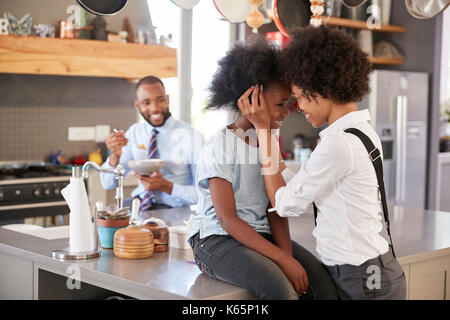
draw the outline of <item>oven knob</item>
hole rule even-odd
[[[4,198],[4,194],[3,190],[0,190],[0,200],[1,202]]]
[[[41,192],[40,189],[36,189],[33,191],[33,195],[36,197],[37,197],[41,196]]]
[[[60,195],[60,190],[57,186],[54,190],[54,195]]]
[[[44,194],[47,196],[49,196],[51,194],[51,190],[49,188],[45,188],[44,190]]]

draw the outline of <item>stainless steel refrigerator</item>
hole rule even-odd
[[[368,108],[371,114],[371,122],[382,142],[384,156],[383,165],[387,198],[389,203],[408,207],[425,208],[426,176],[427,128],[428,102],[428,73],[375,70],[370,74],[370,82],[371,92],[365,99],[358,104],[359,109]]]

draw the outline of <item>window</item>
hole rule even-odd
[[[193,93],[191,107],[191,125],[208,137],[229,122],[229,116],[227,112],[221,111],[204,111],[208,97],[207,89],[217,68],[217,62],[224,56],[230,45],[230,34],[231,25],[228,21],[224,20],[215,7],[213,1],[201,1],[193,8],[192,63],[192,85]]]
[[[165,41],[165,45],[175,48],[178,43],[177,40],[179,36],[179,24],[181,23],[180,18],[179,9],[176,5],[169,1],[153,0],[147,0],[147,2],[153,26],[155,29],[156,36],[159,42],[162,37],[166,39],[171,35],[172,41]],[[175,97],[177,90],[177,78],[175,77],[163,79],[166,91],[169,96],[170,105],[173,109],[173,104],[176,100]],[[138,112],[139,121],[144,121]]]
[[[231,24],[222,17],[215,7],[213,1],[200,1],[193,9],[191,79],[192,92],[191,107],[191,125],[208,137],[221,127],[229,122],[230,116],[228,112],[216,111],[204,111],[208,97],[208,87],[213,75],[217,68],[217,61],[224,56],[230,45],[230,36]],[[170,33],[172,36],[172,41],[166,44],[172,47],[176,47],[179,42],[179,31],[181,20],[180,8],[168,1],[152,0],[147,0],[150,14],[157,38],[163,37],[167,38]],[[176,98],[178,82],[176,78],[167,78],[163,80],[166,87],[166,92],[169,94],[172,108]]]

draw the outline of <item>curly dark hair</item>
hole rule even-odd
[[[210,110],[231,109],[239,112],[237,101],[246,90],[253,85],[258,85],[262,84],[265,88],[269,87],[272,83],[282,81],[280,62],[280,51],[275,45],[268,42],[263,38],[259,37],[255,37],[243,42],[235,42],[223,58],[218,63],[219,66],[213,77],[209,87],[209,99],[207,103],[206,109]]]
[[[359,101],[370,91],[368,74],[373,70],[366,53],[361,50],[356,40],[344,32],[334,28],[323,26],[317,28],[309,26],[302,28],[298,28],[291,31],[291,40],[287,47],[282,51],[282,62],[285,81],[302,89],[304,95],[308,100],[315,99],[318,94],[324,98],[329,99],[342,104]]]

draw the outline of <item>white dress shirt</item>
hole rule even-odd
[[[161,159],[165,161],[165,165],[160,171],[164,178],[173,183],[173,186],[171,195],[160,191],[154,191],[154,196],[152,202],[163,204],[173,207],[185,207],[191,205],[196,204],[198,200],[197,190],[194,184],[196,172],[196,167],[198,155],[203,143],[203,138],[202,134],[183,121],[178,120],[170,116],[166,121],[163,126],[155,128],[159,131],[157,138],[158,151]],[[124,166],[127,175],[130,171],[126,161],[136,159],[147,159],[149,145],[152,135],[152,131],[154,127],[146,122],[133,124],[127,131],[125,135],[128,140],[128,144],[122,148],[122,154],[119,163]],[[115,187],[115,180],[114,175],[102,172],[100,176],[102,185],[106,189],[111,189]],[[139,180],[137,188],[131,193],[132,197],[140,196],[141,200],[147,192]],[[103,163],[102,167],[110,169],[109,158]]]
[[[381,203],[375,170],[366,149],[360,139],[354,135],[343,131],[348,128],[357,128],[367,135],[382,154],[382,149],[380,139],[369,123],[370,115],[368,109],[349,113],[342,117],[320,132],[321,141],[311,154],[309,159],[295,175],[286,168],[282,174],[288,184],[278,189],[275,196],[275,208],[280,216],[286,217],[302,215],[314,201],[318,209],[317,225],[313,231],[313,235],[316,240],[316,249],[322,262],[327,265],[339,265],[344,264],[359,265],[388,251],[388,242],[380,234],[383,228]]]

